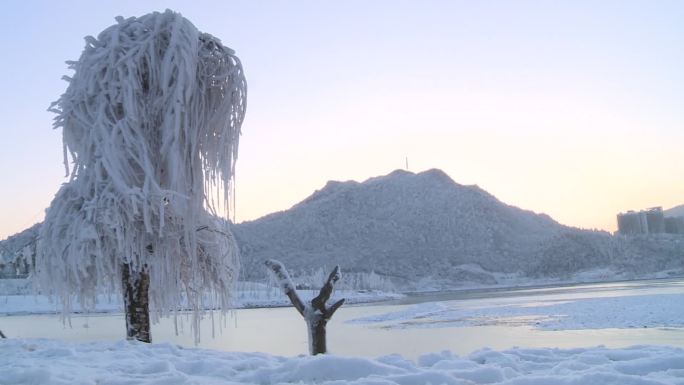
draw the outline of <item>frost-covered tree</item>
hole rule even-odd
[[[228,309],[238,270],[238,252],[227,221],[218,217],[217,212],[227,214],[241,127],[246,107],[246,84],[240,60],[215,37],[197,30],[192,23],[177,13],[168,10],[135,18],[117,18],[117,23],[100,33],[97,38],[86,37],[86,46],[79,60],[69,63],[74,72],[66,91],[50,108],[56,113],[55,126],[63,129],[64,160],[70,180],[59,190],[47,211],[37,244],[36,275],[38,288],[60,298],[66,315],[75,299],[86,308],[93,307],[99,292],[124,293],[128,338],[150,341],[148,306],[156,316],[186,308],[193,310],[193,326],[198,339],[201,311],[207,307]]]

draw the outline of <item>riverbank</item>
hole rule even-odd
[[[577,281],[540,279],[527,281],[510,279],[498,285],[470,285],[444,290],[438,290],[427,287],[419,291],[398,292],[377,290],[335,290],[331,300],[345,298],[347,304],[364,304],[390,302],[396,304],[409,304],[460,299],[491,298],[501,296],[517,296],[528,291],[562,290],[567,287],[577,286],[593,289],[604,284],[609,290],[612,285],[623,285],[628,284],[641,285],[645,282],[653,282],[653,284],[676,282],[684,278],[674,277],[666,272],[656,275],[633,280],[618,276],[613,279],[603,279],[594,272]],[[62,312],[61,306],[48,296],[31,294],[30,282],[25,279],[0,279],[0,315],[58,314]],[[243,309],[285,307],[292,305],[279,288],[272,285],[254,282],[240,282],[235,298],[234,309]],[[98,298],[95,309],[84,310],[74,301],[73,314],[87,313],[96,314],[122,312],[121,298],[102,294]],[[317,295],[319,291],[303,289],[298,291],[303,299],[311,299]]]
[[[58,314],[62,312],[61,304],[57,303],[54,299],[44,295],[21,294],[23,295],[0,295],[0,315],[6,316],[38,314]],[[238,291],[233,308],[240,309],[269,308],[291,306],[291,304],[285,295],[275,288],[260,290]],[[371,290],[336,290],[332,299],[345,298],[347,304],[375,303],[403,298],[403,294]],[[124,310],[120,297],[104,295],[98,295],[97,303],[94,309],[85,310],[76,302],[72,313],[78,314],[87,313],[93,314],[110,313],[120,313]],[[303,300],[310,300],[319,293],[314,290],[298,290]]]

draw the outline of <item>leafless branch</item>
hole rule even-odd
[[[324,285],[321,289],[319,295],[312,300],[312,305],[314,309],[320,310],[322,314],[326,314],[325,304],[329,299],[332,293],[333,289],[333,285],[339,280],[340,276],[339,266],[335,266]]]
[[[270,259],[265,261],[265,264],[275,276],[281,288],[285,294],[290,300],[293,305],[302,316],[304,316],[305,306],[300,298],[292,281],[286,269],[282,263],[276,260]]]
[[[337,309],[343,305],[345,301],[345,299],[343,298],[333,304],[325,313],[325,317],[326,319],[330,319]]]

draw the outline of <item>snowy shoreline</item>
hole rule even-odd
[[[398,303],[404,302],[413,303],[432,301],[426,297],[445,297],[462,295],[464,299],[496,296],[500,293],[530,290],[559,289],[575,286],[607,285],[616,284],[647,282],[659,283],[680,280],[684,277],[661,274],[656,276],[633,279],[605,280],[598,279],[553,281],[553,280],[537,280],[522,282],[514,280],[497,285],[471,285],[440,290],[427,288],[420,290],[400,292],[389,292],[377,290],[336,290],[331,300],[346,298],[347,305],[360,304]],[[30,294],[29,282],[24,279],[0,279],[0,316],[43,314],[61,314],[61,307],[47,296]],[[260,284],[260,290],[238,290],[234,309],[249,309],[287,307],[292,305],[278,288]],[[85,311],[76,305],[72,314],[91,314],[122,313],[122,305],[118,296],[98,295],[98,302],[95,309]],[[299,290],[304,300],[309,300],[317,294],[317,290]],[[22,294],[7,294],[13,292]]]
[[[0,295],[0,316],[17,316],[61,314],[61,306],[47,296],[39,295],[25,294],[21,295]],[[269,293],[263,293],[255,295],[251,293],[240,293],[235,303],[234,309],[251,309],[285,307],[291,306],[290,302],[283,294],[273,295]],[[383,302],[403,298],[403,294],[374,291],[351,291],[344,290],[336,292],[332,299],[346,298],[346,304],[363,304]],[[121,301],[113,296],[100,295],[95,309],[85,311],[77,305],[71,313],[76,314],[114,314],[123,312]],[[300,290],[303,299],[311,299],[317,292],[310,290]]]
[[[428,284],[415,290],[401,291],[408,296],[461,293],[472,291],[482,291],[525,290],[553,288],[560,288],[578,285],[615,284],[630,282],[661,281],[677,280],[684,279],[684,271],[667,270],[650,274],[638,275],[627,273],[617,273],[609,269],[594,269],[576,274],[569,278],[562,279],[558,278],[533,278],[523,277],[517,274],[504,274],[496,273],[492,274],[497,282],[496,284],[481,284],[473,283],[455,287],[432,287]]]

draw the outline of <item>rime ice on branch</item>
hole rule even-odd
[[[188,306],[195,312],[193,326],[197,340],[200,312],[206,307],[228,309],[239,267],[237,247],[226,220],[216,217],[218,208],[227,217],[237,155],[239,137],[246,106],[246,84],[240,60],[215,37],[197,30],[192,23],[177,13],[168,10],[135,18],[117,18],[117,23],[95,37],[86,37],[86,46],[79,60],[69,64],[74,71],[66,91],[49,109],[57,114],[54,125],[63,130],[64,162],[71,180],[61,187],[47,211],[37,247],[36,270],[37,288],[60,297],[66,315],[75,297],[86,309],[94,305],[98,291],[126,293],[126,309],[144,309],[131,303],[149,297],[149,306],[158,315]],[[137,324],[145,319],[133,317]],[[145,339],[131,333],[128,337]]]
[[[286,269],[282,263],[276,260],[268,259],[265,264],[276,279],[281,289],[291,302],[296,309],[304,318],[307,325],[310,355],[323,354],[327,352],[326,339],[326,325],[337,309],[343,305],[346,299],[342,299],[327,307],[327,303],[333,291],[333,286],[341,277],[339,266],[335,267],[317,296],[308,304],[301,300],[291,279]]]

